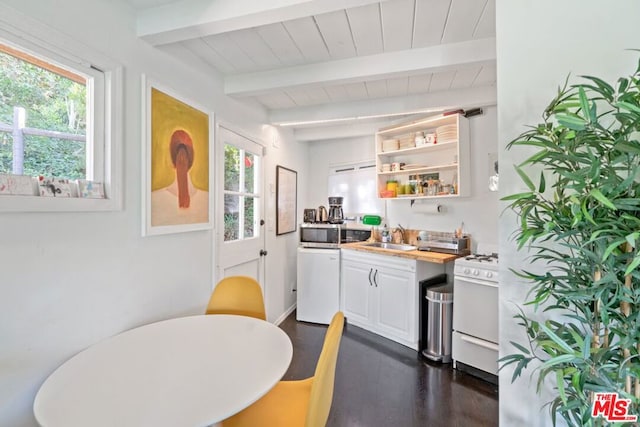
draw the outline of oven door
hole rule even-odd
[[[494,282],[459,276],[454,276],[454,285],[453,329],[463,334],[469,335],[480,339],[498,343],[498,284]]]

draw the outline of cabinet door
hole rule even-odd
[[[341,297],[341,307],[349,323],[353,323],[365,327],[370,324],[370,295],[372,292],[372,288],[370,280],[373,274],[371,265],[364,263],[343,260],[342,264],[341,275],[342,288]]]
[[[415,334],[417,321],[415,311],[416,287],[415,274],[402,270],[383,268],[378,268],[374,274],[374,288],[377,290],[374,309],[377,328],[382,334],[412,342],[416,339]]]

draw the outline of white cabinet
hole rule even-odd
[[[388,267],[381,263],[375,269],[373,276],[373,281],[376,292],[373,306],[378,333],[388,337],[395,337],[401,340],[405,340],[409,343],[417,343],[419,328],[418,308],[414,301],[418,300],[415,266],[416,261],[406,261],[412,265],[407,270]]]
[[[376,159],[378,194],[381,197],[394,197],[385,193],[388,181],[396,181],[398,185],[397,198],[452,198],[470,195],[469,150],[469,130],[468,119],[458,113],[445,116],[440,115],[407,122],[381,129],[376,134]],[[429,182],[434,184],[429,187],[425,186]]]
[[[444,265],[435,264],[392,256],[373,254],[343,249],[341,249],[341,309],[344,313],[348,323],[358,326],[417,350],[419,343],[419,280],[444,272]]]

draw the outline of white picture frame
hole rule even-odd
[[[214,114],[170,89],[143,75],[142,80],[142,135],[143,139],[142,168],[142,235],[147,236],[212,229],[213,225],[214,163]]]

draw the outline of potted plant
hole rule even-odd
[[[613,86],[600,78],[585,76],[583,83],[562,87],[543,113],[543,123],[529,129],[507,145],[509,149],[525,147],[533,154],[515,169],[529,191],[504,197],[518,217],[520,226],[515,236],[519,249],[528,249],[533,267],[514,272],[532,285],[526,303],[534,307],[528,315],[523,309],[516,317],[526,333],[526,345],[512,342],[514,352],[500,359],[502,366],[514,365],[512,381],[520,377],[523,369],[533,362],[539,392],[544,380],[552,380],[556,397],[548,403],[553,424],[559,416],[572,426],[608,425],[605,403],[599,402],[596,412],[604,416],[592,417],[593,403],[600,392],[616,393],[619,399],[627,399],[627,414],[639,414],[640,403],[640,64],[632,76],[620,78]]]

